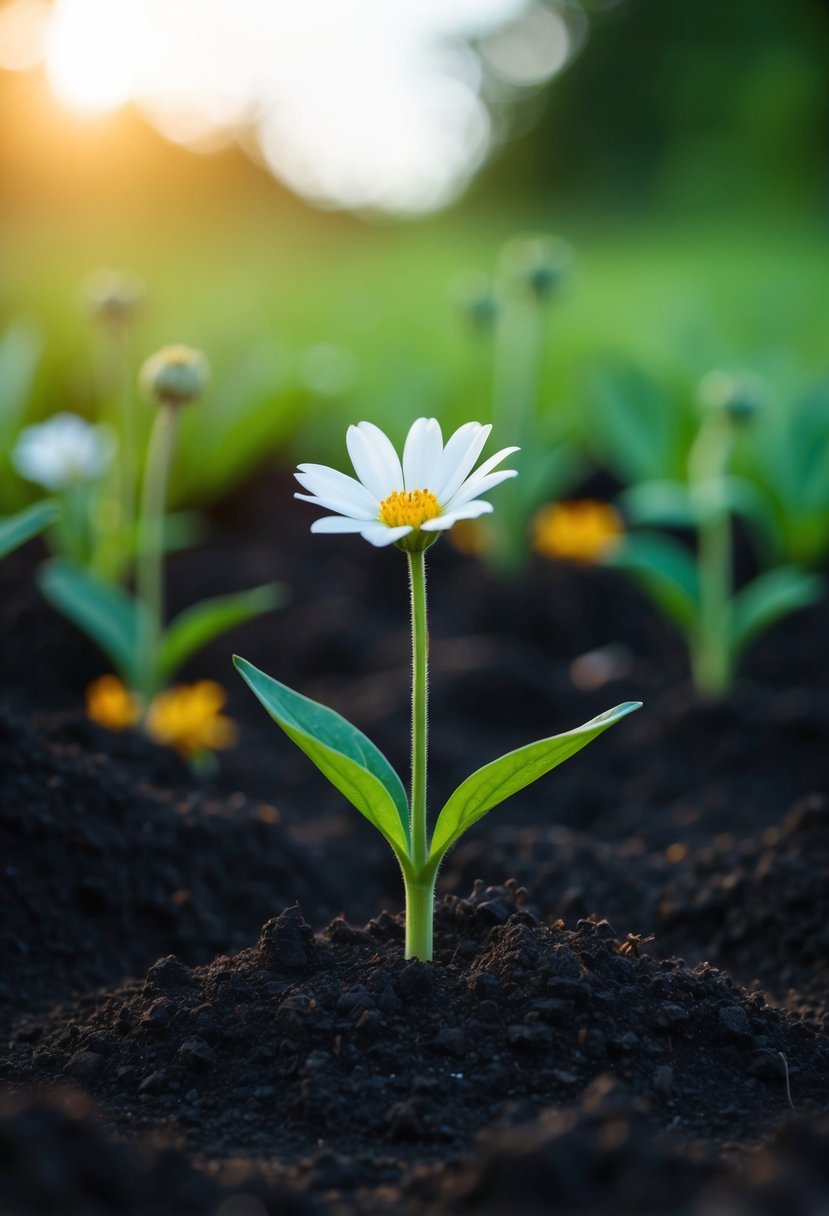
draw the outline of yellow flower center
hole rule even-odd
[[[533,544],[536,551],[545,558],[569,560],[584,563],[598,562],[619,541],[623,532],[623,524],[619,513],[609,504],[592,500],[579,500],[546,505],[538,512],[533,522]]]
[[[410,526],[417,529],[426,521],[438,517],[441,513],[440,505],[434,494],[427,489],[416,489],[409,491],[393,491],[380,505],[379,520],[389,527]]]

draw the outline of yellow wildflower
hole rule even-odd
[[[151,737],[161,745],[170,747],[189,760],[201,752],[229,748],[236,742],[238,733],[234,721],[219,712],[226,702],[226,693],[217,682],[203,679],[192,685],[179,685],[159,694],[152,702],[146,720],[146,728]]]
[[[136,725],[140,717],[140,705],[138,699],[122,682],[116,675],[108,674],[99,678],[89,685],[86,691],[86,713],[91,720],[113,731],[119,731]]]
[[[533,547],[544,558],[567,560],[587,564],[599,562],[618,541],[623,532],[623,522],[617,510],[611,504],[585,499],[549,504],[539,510],[533,521]]]

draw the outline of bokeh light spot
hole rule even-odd
[[[51,14],[51,7],[46,0],[13,0],[0,9],[0,68],[12,71],[26,71],[36,66],[42,60],[47,27]]]
[[[57,0],[47,39],[46,64],[50,81],[57,96],[67,104],[82,110],[103,111],[116,108],[132,97],[146,39],[146,15],[137,0]]]

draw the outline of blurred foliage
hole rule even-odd
[[[780,556],[814,563],[826,550],[823,396],[810,389],[826,376],[825,288],[829,256],[821,207],[827,191],[829,15],[819,0],[695,0],[694,5],[651,0],[583,0],[591,23],[587,46],[562,75],[527,101],[516,138],[483,172],[465,200],[443,215],[396,226],[314,211],[295,199],[237,150],[200,157],[166,143],[131,112],[80,120],[46,99],[40,79],[0,73],[0,105],[17,119],[0,127],[5,186],[0,215],[5,250],[0,292],[0,463],[21,424],[66,409],[94,418],[100,409],[94,336],[77,300],[78,285],[92,269],[109,264],[130,268],[147,286],[131,347],[136,370],[144,354],[174,340],[207,350],[214,373],[210,394],[183,423],[172,488],[173,504],[198,504],[217,498],[267,460],[289,467],[297,457],[342,463],[345,423],[370,417],[400,442],[413,416],[434,412],[447,428],[491,415],[493,392],[492,345],[459,314],[456,287],[460,275],[492,270],[501,247],[518,231],[561,232],[576,251],[575,267],[557,296],[539,367],[540,434],[571,437],[623,481],[681,477],[694,427],[695,385],[713,367],[756,370],[769,384],[770,406],[741,460],[775,501]],[[22,508],[35,493],[3,468],[0,510]],[[136,449],[143,453],[153,411],[136,403]]]
[[[657,213],[736,215],[745,208],[754,213],[788,207],[814,208],[829,186],[829,168],[823,151],[829,141],[829,93],[826,86],[826,64],[829,57],[829,11],[823,0],[694,0],[693,4],[660,0],[584,3],[590,14],[590,38],[580,58],[552,85],[540,118],[477,186],[482,194],[500,187],[512,199],[517,189],[536,196],[554,189],[596,212],[621,208]]]

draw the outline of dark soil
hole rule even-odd
[[[173,950],[190,963],[209,960],[216,952],[252,941],[276,903],[299,899],[318,916],[329,916],[343,907],[346,896],[335,866],[286,833],[275,808],[238,798],[220,800],[197,788],[183,794],[156,784],[165,766],[182,782],[186,776],[180,765],[133,734],[112,736],[81,719],[53,720],[40,732],[10,713],[0,713],[0,769],[4,794],[0,828],[4,880],[0,888],[0,948],[4,964],[0,978],[0,1026],[6,1026],[21,1013],[142,971],[161,954]],[[329,877],[321,884],[318,877],[328,868]]]
[[[637,836],[612,846],[565,828],[495,828],[483,839],[469,838],[450,858],[440,882],[447,891],[461,888],[478,877],[493,881],[506,872],[531,889],[536,904],[550,917],[569,921],[602,910],[616,922],[651,939],[648,952],[664,957],[677,952],[692,963],[708,959],[746,985],[760,986],[770,997],[804,1008],[812,1005],[816,1016],[829,1018],[829,797],[816,794],[799,800],[780,825],[744,838],[727,832],[701,848],[677,843],[664,851],[647,851]]]
[[[284,479],[262,480],[214,515],[212,546],[171,559],[171,605],[278,577],[291,589],[288,606],[207,649],[183,675],[222,680],[242,737],[208,784],[142,738],[98,730],[77,712],[84,687],[107,663],[39,599],[31,580],[36,544],[0,565],[0,826],[5,881],[0,890],[0,1029],[10,1037],[3,1086],[18,1095],[0,1119],[0,1211],[215,1212],[219,1216],[261,1216],[261,1212],[560,1213],[814,1214],[829,1209],[829,1127],[818,1115],[829,1106],[829,697],[820,665],[829,619],[825,603],[781,625],[754,650],[731,698],[714,707],[693,696],[680,643],[638,594],[613,573],[534,563],[520,582],[504,587],[444,541],[431,552],[432,810],[474,766],[528,740],[576,725],[618,701],[641,698],[646,708],[476,826],[446,863],[433,966],[403,962],[400,876],[385,844],[276,729],[228,666],[231,650],[352,717],[405,773],[408,743],[407,585],[399,553],[373,551],[357,539],[312,537]],[[54,1084],[94,1095],[98,1123],[78,1097],[49,1099]]]
[[[256,947],[192,970],[170,957],[152,966],[145,980],[61,1011],[52,1020],[18,1025],[4,1081],[37,1086],[62,1075],[84,1085],[103,1104],[115,1128],[164,1135],[213,1160],[226,1151],[268,1163],[269,1171],[295,1183],[314,1173],[314,1188],[350,1193],[361,1211],[375,1206],[377,1187],[393,1184],[405,1197],[422,1182],[422,1170],[459,1161],[483,1128],[526,1121],[550,1104],[570,1104],[599,1076],[613,1071],[653,1124],[681,1138],[709,1144],[759,1139],[788,1110],[786,1071],[800,1111],[819,1110],[829,1104],[829,1042],[798,1016],[768,1006],[761,994],[745,994],[724,973],[636,956],[607,923],[544,927],[524,908],[521,888],[478,889],[471,901],[448,897],[438,909],[436,966],[402,959],[402,920],[383,915],[358,931],[339,918],[317,939],[295,908],[266,923]],[[383,1145],[382,1157],[365,1156],[366,1142]]]

